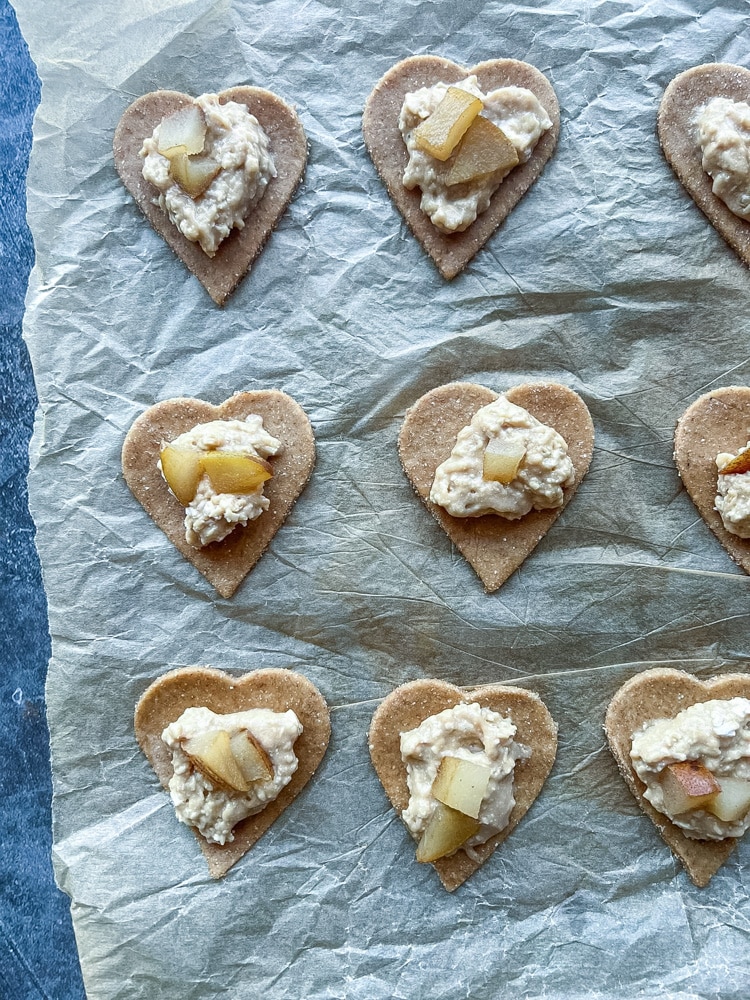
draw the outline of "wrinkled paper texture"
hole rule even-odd
[[[702,996],[746,998],[749,844],[744,842],[704,891],[695,889],[619,777],[601,732],[605,706],[623,680],[651,665],[674,662],[701,676],[746,667],[749,582],[702,522],[678,479],[671,456],[674,422],[692,400],[712,387],[747,382],[748,272],[692,203],[659,152],[654,117],[665,86],[681,70],[706,61],[748,62],[745,2],[540,2],[536,4],[397,2],[304,3],[287,0],[144,0],[57,4],[16,0],[19,19],[44,84],[29,178],[29,210],[37,251],[25,326],[40,398],[30,481],[54,641],[47,691],[55,786],[55,864],[60,885],[69,893],[89,998],[431,998]],[[524,58],[544,72],[556,88],[563,118],[559,147],[537,184],[461,277],[444,283],[393,207],[363,147],[360,112],[373,85],[392,64],[413,53],[437,53],[467,65],[492,57]],[[296,106],[311,144],[306,179],[252,271],[221,311],[146,223],[115,173],[110,152],[115,124],[132,99],[159,87],[198,94],[240,84],[266,86]],[[498,389],[545,377],[571,385],[589,404],[598,436],[591,470],[573,502],[522,568],[491,597],[414,495],[399,466],[395,441],[405,410],[429,388],[458,378]],[[199,663],[239,672],[275,665],[301,671],[319,686],[332,707],[333,737],[327,758],[308,788],[224,881],[212,883],[192,833],[179,823],[133,737],[133,705],[150,682],[171,668]],[[560,727],[560,755],[543,793],[501,851],[453,896],[443,891],[431,866],[421,866],[370,765],[365,732],[378,701],[401,682],[433,676],[463,685],[508,681],[539,691]],[[287,391],[306,409],[316,430],[319,457],[312,480],[269,550],[231,601],[221,600],[133,501],[120,473],[120,448],[132,420],[158,400],[189,394],[217,403],[237,390],[272,387]]]

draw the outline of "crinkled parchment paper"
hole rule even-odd
[[[656,107],[668,81],[688,65],[717,60],[747,64],[746,3],[543,1],[535,5],[354,0],[347,3],[231,0],[99,0],[61,4],[17,0],[19,18],[44,83],[29,181],[29,208],[38,253],[25,324],[41,401],[30,477],[55,648],[47,686],[55,781],[55,864],[60,883],[69,894],[90,998],[414,998],[747,996],[748,890],[743,878],[750,851],[745,842],[703,892],[694,888],[622,784],[601,735],[604,707],[623,680],[651,664],[677,660],[701,676],[747,666],[749,578],[735,567],[701,520],[680,485],[672,460],[672,428],[687,404],[712,386],[747,382],[750,275],[690,201],[660,154],[655,134]],[[540,180],[464,275],[444,283],[393,209],[364,150],[360,127],[362,104],[383,71],[407,54],[436,52],[467,65],[494,56],[527,59],[549,76],[560,99],[563,125],[559,148]],[[297,106],[311,143],[306,180],[257,264],[222,312],[143,220],[113,171],[110,143],[119,115],[136,96],[160,87],[199,93],[245,83],[268,87]],[[411,491],[397,461],[396,437],[404,411],[423,391],[457,377],[500,389],[530,378],[557,378],[583,394],[595,418],[597,447],[591,471],[574,501],[522,569],[490,598]],[[240,672],[260,666],[291,666],[315,680],[333,707],[334,740],[316,780],[223,882],[212,883],[191,832],[179,824],[133,738],[132,708],[145,687],[165,670],[197,662]],[[365,732],[378,700],[400,683],[426,675],[464,684],[515,681],[540,692],[560,726],[560,757],[541,797],[498,855],[452,897],[443,891],[432,869],[414,862],[414,847],[369,767]],[[188,393],[218,403],[237,389],[280,387],[304,405],[316,430],[320,456],[313,479],[268,552],[232,600],[222,601],[155,528],[127,491],[118,466],[123,437],[134,418],[155,401]]]

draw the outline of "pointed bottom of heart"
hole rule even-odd
[[[200,848],[206,859],[211,877],[220,878],[251,848],[300,793],[313,776],[326,751],[330,736],[330,719],[327,704],[315,685],[302,675],[283,669],[262,669],[238,677],[207,667],[176,669],[158,679],[144,693],[136,706],[134,725],[137,740],[165,790],[173,773],[171,755],[161,738],[164,728],[179,718],[187,708],[195,706],[206,707],[218,714],[230,714],[259,707],[280,713],[293,710],[304,728],[293,746],[299,764],[289,784],[284,787],[279,796],[259,813],[242,820],[233,830],[234,840],[224,845],[211,843],[194,830]]]
[[[683,864],[691,880],[699,887],[705,887],[730,855],[737,842],[733,837],[718,841],[700,841],[689,838],[663,814],[654,809],[644,797],[645,786],[634,771],[629,757],[633,734],[648,722],[662,718],[672,718],[689,705],[715,699],[750,698],[750,675],[730,674],[704,682],[683,671],[670,668],[656,668],[636,675],[622,686],[611,701],[605,717],[605,730],[610,748],[622,775],[644,813],[651,819],[662,838]]]
[[[447,891],[453,891],[483,865],[512,832],[538,796],[555,760],[557,745],[557,726],[540,698],[533,692],[505,685],[487,685],[465,691],[443,681],[428,679],[404,684],[385,698],[373,717],[369,732],[369,745],[372,762],[389,800],[400,816],[407,807],[409,800],[406,768],[401,758],[400,745],[401,733],[414,729],[426,719],[461,703],[477,703],[511,719],[517,730],[515,740],[532,750],[529,759],[517,762],[514,774],[513,790],[515,802],[507,827],[484,844],[475,848],[476,860],[460,849],[454,854],[432,863]]]

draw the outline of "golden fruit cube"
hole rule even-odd
[[[507,485],[515,479],[527,451],[523,442],[497,438],[493,438],[488,444],[483,457],[483,479]]]
[[[741,778],[723,777],[719,779],[720,791],[707,805],[707,809],[720,820],[724,822],[735,822],[744,818],[750,810],[750,781]]]
[[[413,132],[413,138],[417,147],[440,161],[447,160],[483,107],[483,101],[459,87],[449,87],[445,95],[431,115],[421,123]]]
[[[474,819],[478,819],[482,802],[486,794],[491,775],[491,769],[485,764],[461,758],[447,756],[442,759],[431,790],[432,796],[440,802]]]
[[[226,730],[212,730],[186,739],[182,746],[183,751],[195,768],[215,786],[226,791],[245,794],[250,788],[232,752],[230,736]]]
[[[418,862],[432,862],[453,853],[478,831],[480,822],[442,803],[438,802],[427,824],[417,847],[416,858]]]
[[[501,129],[487,118],[481,115],[476,117],[466,132],[445,180],[447,186],[471,182],[487,175],[501,170],[507,173],[519,163],[518,153],[514,145]]]
[[[194,199],[203,194],[208,188],[221,169],[218,163],[209,157],[193,157],[185,153],[180,152],[171,157],[168,172],[171,179],[190,197]]]
[[[193,450],[176,448],[170,445],[166,445],[161,448],[160,458],[163,475],[170,490],[183,506],[188,506],[195,496],[202,474],[202,456],[200,452]]]
[[[721,789],[716,777],[700,761],[683,761],[666,765],[660,778],[662,788],[665,811],[673,816],[707,807],[716,798]]]
[[[274,775],[273,763],[268,753],[259,741],[247,730],[243,730],[232,735],[230,742],[232,753],[246,781],[251,783],[271,780]]]
[[[189,104],[163,119],[160,124],[157,148],[159,153],[170,159],[181,150],[186,154],[194,154],[203,152],[207,127],[204,113],[198,104]]]
[[[248,494],[253,492],[264,482],[271,478],[273,474],[271,464],[260,458],[252,458],[243,454],[224,451],[210,451],[202,455],[202,466],[217,493],[236,494]]]

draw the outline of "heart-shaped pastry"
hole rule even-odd
[[[633,768],[630,755],[632,736],[645,724],[658,719],[673,718],[690,705],[715,699],[750,698],[750,675],[729,674],[703,682],[680,670],[668,668],[655,668],[634,676],[619,689],[609,705],[605,719],[605,733],[619,769],[642,810],[652,821],[666,843],[680,859],[693,882],[700,887],[705,887],[730,854],[736,844],[736,838],[715,841],[690,839],[665,815],[654,808],[644,797],[645,786]]]
[[[188,561],[211,582],[222,597],[229,598],[260,558],[289,513],[311,474],[315,459],[315,444],[310,422],[303,410],[292,398],[276,389],[236,393],[218,407],[198,399],[179,398],[163,401],[145,411],[133,424],[125,439],[122,454],[123,475],[131,490],[149,515]],[[252,413],[262,417],[264,429],[282,442],[283,448],[272,460],[273,477],[265,483],[265,495],[270,501],[269,508],[245,526],[236,527],[224,540],[200,548],[187,543],[184,523],[185,509],[168,488],[158,466],[162,444],[202,423],[215,420],[242,420]]]
[[[541,422],[554,428],[565,440],[575,473],[574,483],[565,489],[562,507],[532,511],[517,520],[509,520],[499,515],[489,514],[478,517],[454,517],[428,499],[437,467],[450,455],[460,430],[469,424],[476,411],[499,398],[496,392],[480,385],[457,382],[438,387],[421,397],[407,412],[399,437],[399,455],[406,475],[430,512],[480,577],[487,591],[491,592],[499,588],[535,548],[571,499],[586,473],[593,454],[594,434],[593,423],[585,403],[572,389],[556,383],[529,383],[512,387],[505,395],[509,401],[525,409]]]
[[[750,541],[727,531],[714,505],[717,494],[717,476],[716,456],[722,452],[735,454],[746,446],[750,436],[750,388],[735,386],[717,389],[703,395],[692,404],[678,421],[675,434],[674,457],[679,474],[690,496],[702,517],[731,556],[746,572],[750,573]]]
[[[734,214],[712,191],[712,179],[703,169],[701,148],[698,141],[695,119],[697,111],[714,97],[723,97],[740,102],[750,102],[750,71],[736,65],[716,63],[696,66],[678,75],[667,87],[660,105],[657,118],[657,131],[664,154],[679,179],[698,206],[720,234],[746,264],[750,266],[750,223]]]
[[[483,246],[539,176],[555,148],[559,132],[559,106],[553,89],[543,74],[529,64],[511,59],[496,59],[483,62],[470,69],[465,69],[450,60],[434,56],[416,56],[405,59],[390,69],[377,84],[367,101],[363,117],[363,135],[369,154],[389,194],[416,237],[447,280],[456,276]],[[497,88],[516,86],[532,91],[546,111],[553,125],[540,138],[527,162],[514,168],[502,182],[491,198],[490,204],[465,231],[446,234],[437,229],[420,207],[421,191],[405,189],[402,180],[409,157],[399,127],[399,115],[406,94],[441,82],[452,83],[463,80],[470,75],[476,75],[480,89],[485,94]]]
[[[285,669],[262,669],[237,677],[206,666],[173,670],[158,679],[144,692],[136,707],[134,723],[136,738],[163,786],[167,789],[173,773],[171,752],[161,738],[164,729],[179,718],[187,708],[204,706],[220,716],[259,708],[281,713],[293,710],[302,726],[302,731],[294,743],[294,752],[298,760],[298,767],[279,795],[259,812],[240,821],[233,829],[234,839],[223,845],[207,841],[194,827],[193,832],[206,859],[211,877],[220,878],[248,851],[298,795],[313,776],[326,751],[330,735],[330,719],[326,701],[313,683],[300,674]]]
[[[485,843],[473,848],[477,861],[462,850],[432,862],[445,888],[452,892],[477,870],[510,834],[538,796],[555,760],[557,748],[557,726],[542,701],[535,693],[511,686],[487,685],[465,690],[440,680],[426,679],[404,684],[387,696],[374,714],[369,731],[369,748],[374,767],[389,799],[400,816],[409,804],[406,767],[402,759],[400,745],[401,734],[416,728],[426,719],[462,703],[477,703],[511,720],[516,728],[515,741],[531,750],[531,755],[515,763],[513,782],[514,805],[505,828]]]
[[[234,229],[221,243],[214,257],[208,256],[197,243],[188,240],[170,220],[158,203],[158,193],[142,175],[143,159],[139,154],[144,141],[164,118],[194,101],[188,95],[172,91],[158,91],[141,96],[123,113],[114,135],[114,162],[121,179],[153,227],[202,284],[216,303],[222,306],[237,286],[263,248],[277,222],[289,204],[304,173],[307,157],[307,140],[301,123],[295,111],[273,93],[259,88],[243,86],[220,92],[220,103],[232,101],[246,106],[267,135],[277,174],[269,183],[259,203],[251,210],[242,229]]]

